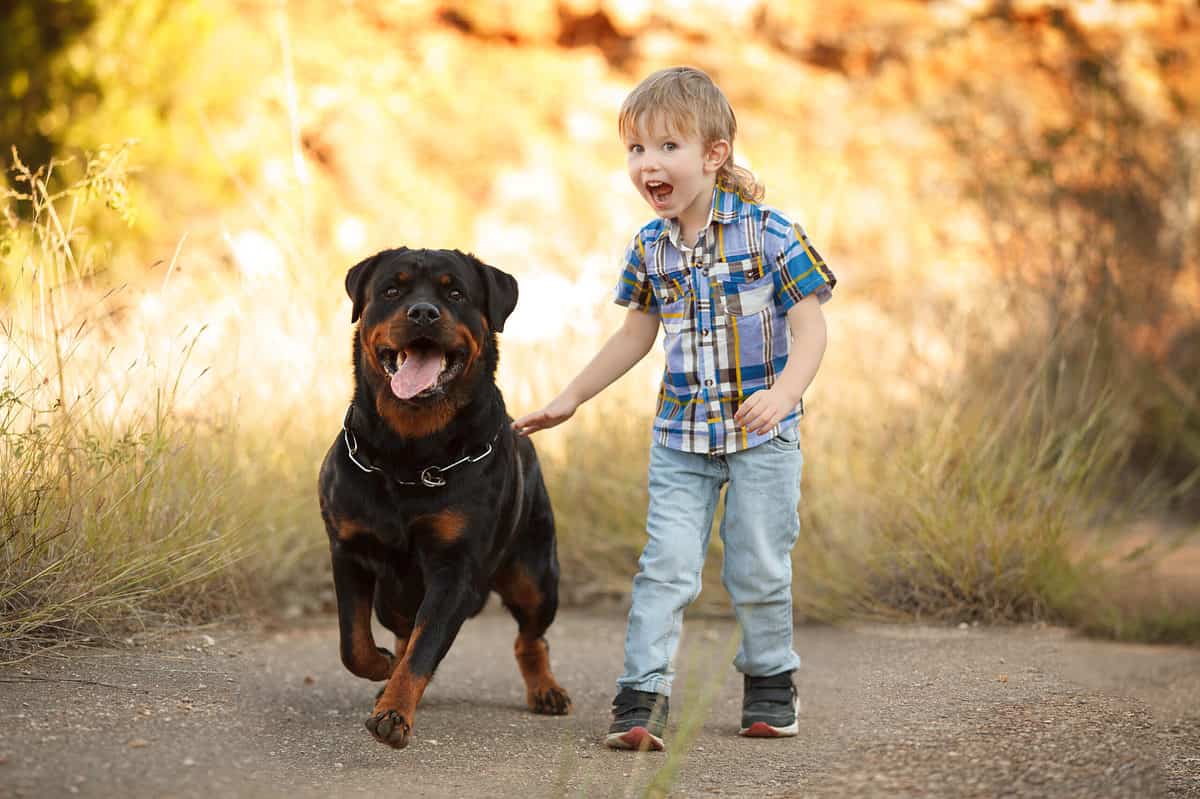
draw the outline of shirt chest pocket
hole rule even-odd
[[[721,299],[726,313],[739,316],[756,314],[771,306],[775,293],[774,275],[762,275],[756,271],[744,272],[735,269],[723,273],[718,280]]]
[[[671,305],[691,293],[691,275],[685,267],[662,271],[650,271],[649,276],[651,284],[657,300],[661,306]]]
[[[649,276],[658,303],[660,316],[665,329],[670,334],[677,334],[681,332],[690,314],[693,296],[690,272],[685,267],[666,271],[652,271]]]

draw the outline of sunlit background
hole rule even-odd
[[[739,117],[735,156],[767,185],[767,202],[800,220],[839,278],[825,363],[806,401],[803,533],[795,554],[797,610],[808,619],[905,618],[958,622],[1051,621],[1110,636],[1200,641],[1200,556],[1191,540],[1200,512],[1200,11],[1190,0],[1151,2],[655,2],[584,0],[489,2],[17,1],[1,24],[0,139],[9,168],[0,243],[0,519],[0,625],[11,641],[41,643],[244,613],[295,616],[329,609],[332,595],[315,492],[317,465],[338,430],[350,389],[350,307],[342,277],[360,259],[388,246],[463,248],[517,276],[522,298],[502,337],[500,383],[514,416],[536,409],[563,386],[622,319],[610,298],[626,243],[650,215],[627,179],[615,118],[623,97],[649,71],[676,63],[703,67],[726,92]],[[662,357],[657,351],[564,426],[537,435],[558,517],[566,602],[623,601],[641,545],[649,428]],[[697,611],[724,611],[717,556]]]

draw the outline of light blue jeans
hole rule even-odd
[[[758,446],[734,454],[713,456],[682,452],[653,443],[649,468],[648,538],[634,579],[625,646],[624,673],[617,681],[618,686],[670,695],[684,610],[700,594],[702,570],[721,486],[728,483],[720,534],[724,547],[722,581],[731,598],[743,637],[734,664],[738,671],[753,676],[771,676],[798,668],[801,660],[792,647],[791,551],[799,534],[800,479],[803,460],[795,429]]]

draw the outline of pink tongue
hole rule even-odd
[[[441,354],[427,354],[411,352],[392,377],[390,386],[394,394],[401,399],[411,398],[434,385],[441,370]]]

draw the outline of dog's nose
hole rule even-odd
[[[440,319],[440,311],[434,304],[426,302],[412,304],[407,313],[407,317],[414,323],[418,325],[429,325]]]

